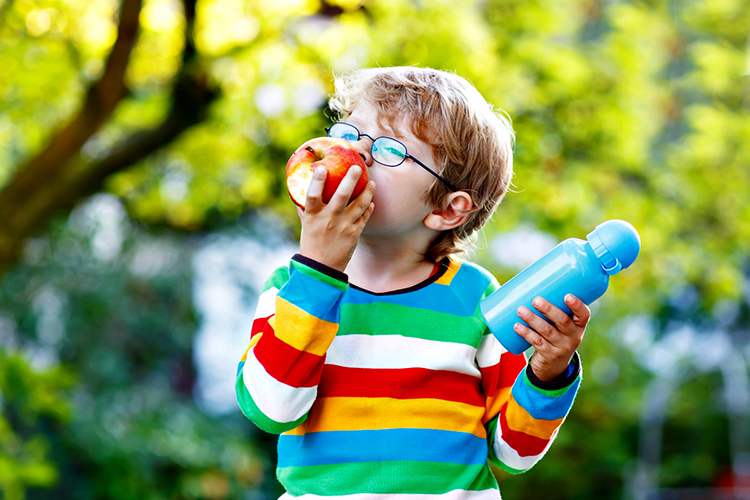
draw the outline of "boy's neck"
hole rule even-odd
[[[350,283],[370,291],[379,293],[403,289],[419,284],[430,276],[434,267],[434,263],[426,259],[424,254],[427,248],[414,248],[414,241],[371,239],[362,237],[346,269]]]

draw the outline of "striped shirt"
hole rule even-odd
[[[541,382],[527,366],[525,356],[508,353],[488,330],[479,311],[479,302],[499,286],[489,273],[477,265],[453,258],[428,280],[409,289],[376,294],[349,284],[345,275],[297,254],[287,267],[276,269],[267,281],[260,297],[249,346],[238,366],[236,389],[240,410],[262,430],[279,434],[277,476],[287,492],[285,497],[347,496],[347,500],[365,500],[386,495],[394,499],[499,499],[499,489],[488,462],[515,474],[528,469],[545,454],[570,408],[581,380],[578,355],[561,381]]]

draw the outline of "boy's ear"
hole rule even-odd
[[[464,223],[471,213],[473,207],[473,203],[471,197],[467,192],[459,191],[448,195],[445,202],[444,208],[439,208],[434,210],[424,219],[424,223],[428,228],[439,231],[449,230],[459,226]]]

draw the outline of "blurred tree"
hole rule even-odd
[[[192,32],[195,14],[195,0],[183,1],[185,21],[181,68],[174,78],[167,115],[161,123],[151,130],[143,130],[122,139],[105,153],[94,158],[85,158],[81,150],[106,122],[129,91],[125,79],[132,49],[136,43],[141,7],[141,0],[123,0],[119,10],[119,23],[115,40],[100,76],[87,90],[82,106],[78,113],[49,137],[47,145],[18,168],[0,192],[0,270],[14,262],[24,240],[43,227],[51,215],[62,210],[69,210],[81,199],[102,189],[104,181],[108,176],[129,166],[170,142],[182,132],[204,118],[207,106],[213,97],[205,82],[205,76],[196,61]],[[53,8],[42,9],[34,8],[26,13],[26,25],[31,30],[49,31],[53,17],[65,15]],[[24,9],[9,9],[5,16],[22,13]]]
[[[18,500],[23,498],[27,487],[52,487],[57,480],[59,474],[57,466],[49,455],[51,443],[46,430],[58,430],[70,420],[71,412],[68,392],[75,381],[70,370],[59,367],[42,370],[31,368],[21,356],[0,350],[0,392],[3,396],[3,412],[0,418],[0,491],[6,500]]]
[[[0,330],[5,341],[0,352],[0,388],[4,397],[0,465],[5,473],[0,473],[0,490],[5,498],[23,498],[24,487],[30,488],[29,497],[80,498],[237,498],[244,488],[258,488],[272,466],[256,447],[262,442],[240,415],[218,416],[207,414],[195,404],[192,393],[195,382],[192,340],[197,327],[190,291],[192,274],[190,242],[180,235],[150,234],[130,221],[115,198],[99,195],[77,207],[66,222],[53,224],[43,238],[34,239],[24,261],[8,272],[0,287]]]
[[[481,238],[474,257],[504,281],[520,269],[508,263],[513,249],[508,239],[518,227],[551,240],[584,235],[605,218],[624,218],[639,228],[644,250],[635,265],[612,281],[611,291],[594,306],[595,315],[581,350],[587,377],[570,418],[544,462],[520,477],[497,473],[507,498],[621,498],[636,467],[645,387],[665,370],[696,362],[674,339],[687,329],[707,360],[713,355],[705,335],[724,331],[734,350],[749,358],[747,271],[750,249],[748,69],[748,0],[654,0],[650,2],[590,0],[432,0],[282,0],[122,0],[4,0],[0,5],[0,269],[6,270],[0,301],[0,338],[15,339],[0,347],[32,384],[49,391],[71,412],[51,415],[34,406],[39,418],[29,425],[3,414],[13,443],[49,442],[32,455],[45,473],[31,480],[12,467],[14,482],[0,482],[9,497],[29,486],[34,495],[223,498],[254,490],[272,462],[254,447],[274,442],[240,419],[209,417],[193,405],[192,337],[197,324],[190,294],[190,234],[204,235],[260,208],[274,210],[293,228],[297,217],[286,197],[282,170],[288,156],[304,139],[324,133],[326,94],[332,91],[331,74],[363,66],[413,64],[451,70],[470,79],[487,98],[512,116],[517,134],[515,192],[510,194]],[[732,455],[715,442],[729,428],[714,360],[685,370],[692,378],[675,396],[666,416],[661,487],[709,487],[731,465]],[[92,235],[82,213],[106,211],[108,196],[67,216],[80,200],[100,190],[111,194],[126,208],[126,236],[110,255],[105,237]],[[174,263],[144,277],[135,255],[160,255],[148,242],[163,237],[175,251]],[[46,370],[69,374],[69,385],[48,386],[37,353],[46,351]],[[0,447],[0,465],[13,462],[11,451]],[[685,439],[695,429],[712,440]],[[265,493],[277,493],[271,479]]]

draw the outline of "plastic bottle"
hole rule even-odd
[[[568,294],[574,295],[588,305],[603,295],[609,284],[609,277],[630,266],[637,257],[641,246],[639,234],[632,225],[622,220],[609,220],[597,226],[587,237],[587,241],[575,238],[566,239],[540,259],[521,272],[481,302],[480,310],[491,332],[508,351],[518,355],[529,348],[530,344],[513,330],[514,323],[526,324],[517,314],[517,310],[522,304],[533,312],[532,300],[539,295],[571,316],[573,312],[564,304],[564,297]]]

